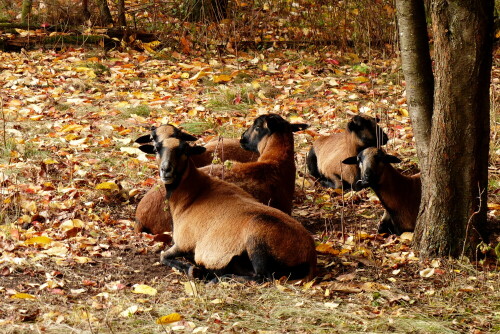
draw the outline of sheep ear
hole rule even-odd
[[[307,124],[301,123],[297,123],[295,124],[291,124],[292,132],[295,132],[304,130],[308,128],[310,126]]]
[[[357,165],[358,161],[357,160],[357,156],[353,156],[348,158],[347,158],[342,161],[343,164],[352,165]]]
[[[144,152],[148,154],[155,154],[156,152],[156,151],[153,145],[142,145],[138,147],[140,148],[139,149]]]
[[[356,124],[355,119],[354,121],[354,117],[352,120],[348,122],[347,127],[350,132],[353,132],[359,129],[360,128],[358,124]]]
[[[375,118],[376,123],[379,123],[380,121],[380,119],[377,115]]]
[[[151,136],[149,135],[145,135],[143,136],[142,136],[136,139],[135,142],[139,144],[144,144],[149,143],[153,140],[151,140]]]
[[[203,154],[206,150],[206,148],[202,146],[198,146],[197,145],[193,146],[190,146],[190,147],[187,152],[187,154],[188,156],[195,155]]]
[[[385,155],[383,159],[384,162],[387,163],[398,163],[402,162],[402,160],[395,156],[391,155]]]
[[[182,131],[180,131],[176,134],[176,138],[181,139],[179,140],[190,141],[196,141],[197,139],[196,137]]]

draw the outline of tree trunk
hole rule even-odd
[[[107,3],[107,0],[97,0],[97,4],[99,8],[101,24],[105,26],[112,24],[113,24],[113,20]]]
[[[460,256],[465,250],[465,255],[472,255],[479,238],[478,232],[482,231],[486,223],[487,201],[490,105],[489,100],[490,75],[492,60],[493,22],[493,0],[433,0],[431,6],[435,51],[435,88],[431,135],[426,168],[422,170],[422,205],[415,232],[414,244],[423,257],[442,256]]]
[[[23,24],[27,24],[28,22],[28,20],[31,14],[32,8],[32,0],[23,0],[22,5],[22,7],[21,20]]]
[[[434,79],[432,71],[432,64],[430,55],[424,4],[421,0],[396,0],[396,6],[399,31],[402,62],[402,69],[405,77],[407,98],[410,115],[417,149],[417,153],[419,160],[420,168],[425,169],[431,130],[431,122],[433,110]]]
[[[118,11],[118,15],[117,20],[118,26],[124,27],[128,24],[126,23],[125,8],[125,0],[118,0],[118,5],[117,3]]]
[[[227,12],[228,0],[187,0],[185,3],[186,13],[186,17],[188,21],[193,22],[197,22],[204,21],[208,22],[215,21],[221,21],[227,17]]]
[[[82,17],[83,17],[85,21],[89,19],[91,15],[89,10],[88,7],[88,0],[82,0]]]

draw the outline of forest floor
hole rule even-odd
[[[222,58],[189,57],[173,52],[164,58],[136,52],[70,49],[63,52],[47,51],[0,53],[0,90],[2,118],[0,142],[0,333],[344,333],[348,332],[447,333],[491,333],[500,331],[500,268],[492,249],[500,243],[500,235],[494,232],[474,260],[437,259],[421,261],[411,248],[411,232],[398,237],[375,234],[383,209],[371,190],[344,193],[319,187],[307,174],[303,160],[315,136],[342,131],[350,117],[359,112],[380,116],[381,124],[391,139],[386,150],[404,159],[400,167],[408,175],[418,170],[399,61],[372,55],[369,59],[351,53],[287,51],[244,52]],[[228,281],[213,285],[191,279],[158,263],[159,253],[165,246],[157,237],[133,232],[135,207],[143,194],[158,180],[156,162],[139,151],[133,142],[153,124],[172,123],[199,137],[202,143],[218,136],[237,137],[260,113],[277,112],[292,122],[306,122],[312,127],[295,135],[298,174],[293,215],[312,232],[317,243],[320,273],[313,283],[277,281],[260,284]],[[497,111],[500,92],[500,55],[496,55],[492,84],[491,159],[488,218],[497,227],[500,214],[500,117]]]

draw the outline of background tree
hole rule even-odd
[[[102,25],[106,26],[114,23],[107,3],[107,0],[97,0],[97,4],[99,9],[100,15],[100,20]]]
[[[32,8],[32,0],[23,0],[22,5],[21,20],[23,24],[27,24],[28,22],[28,20],[31,14]]]
[[[185,8],[187,20],[192,22],[205,21],[221,21],[227,17],[227,12],[228,0],[189,0],[185,2]]]
[[[118,13],[117,18],[117,24],[122,27],[127,25],[126,23],[126,19],[125,10],[126,12],[125,5],[125,0],[118,0],[117,5],[117,9]]]
[[[82,16],[84,20],[88,20],[91,16],[91,14],[88,8],[88,0],[82,0]]]
[[[425,256],[459,256],[465,249],[471,254],[486,224],[488,173],[489,135],[489,115],[490,111],[489,90],[492,59],[493,24],[493,0],[432,0],[430,7],[434,45],[435,68],[433,79],[426,28],[424,4],[418,0],[397,0],[396,5],[401,41],[403,68],[407,86],[408,101],[422,174],[423,189],[421,206],[414,238],[414,246]]]

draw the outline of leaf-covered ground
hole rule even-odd
[[[315,136],[341,131],[350,117],[359,112],[381,116],[381,123],[391,139],[387,149],[405,160],[400,167],[408,174],[418,170],[398,59],[364,58],[350,53],[285,51],[248,52],[222,58],[188,58],[175,52],[159,58],[142,53],[69,50],[63,52],[45,51],[0,54],[0,90],[2,116],[0,162],[0,299],[0,333],[147,333],[158,332],[217,333],[222,332],[281,333],[383,332],[418,333],[491,333],[500,331],[500,278],[498,265],[492,256],[478,262],[442,260],[420,261],[409,245],[413,235],[381,236],[374,233],[382,211],[376,196],[368,190],[343,194],[319,187],[307,175],[303,158]],[[157,180],[156,163],[141,153],[132,142],[153,124],[171,122],[200,137],[202,143],[220,135],[237,138],[256,116],[268,112],[278,113],[292,121],[309,123],[311,128],[295,136],[298,168],[297,191],[293,215],[313,233],[318,246],[320,277],[312,283],[278,281],[262,284],[227,282],[212,285],[192,280],[159,264],[159,252],[166,245],[149,235],[133,233],[134,211],[139,199]],[[498,104],[500,71],[496,65],[493,71],[489,219],[498,225],[500,152]],[[500,240],[496,234],[480,253],[492,254]]]

